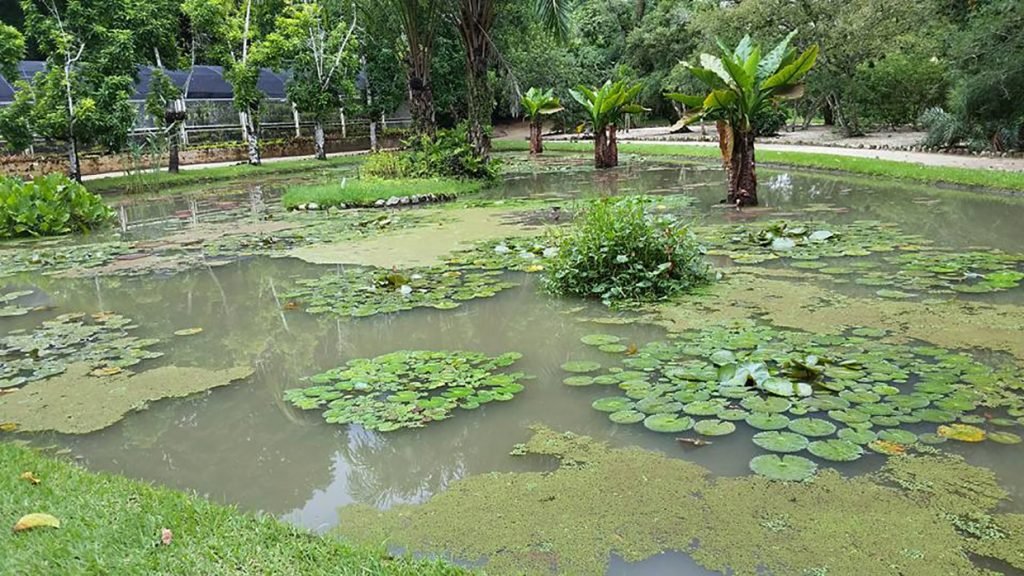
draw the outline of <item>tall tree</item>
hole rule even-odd
[[[434,107],[433,91],[431,70],[436,36],[442,17],[445,0],[365,0],[371,3],[370,10],[390,9],[397,17],[405,39],[403,60],[406,68],[408,95],[413,128],[418,133],[432,136],[436,130],[436,115]]]
[[[19,82],[16,101],[1,112],[0,128],[11,146],[21,147],[35,135],[64,143],[68,153],[70,177],[81,179],[80,148],[97,144],[113,151],[122,147],[135,120],[136,111],[130,102],[137,65],[145,60],[144,54],[153,54],[157,38],[136,36],[134,29],[146,26],[147,13],[140,0],[118,0],[113,3],[99,0],[22,0],[26,36],[37,51],[47,55],[46,69],[29,82]]]
[[[315,155],[317,159],[326,159],[324,124],[329,118],[337,115],[344,104],[355,92],[354,78],[359,61],[354,34],[357,22],[355,13],[349,4],[340,0],[300,0],[287,8],[284,15],[278,18],[277,31],[268,38],[268,44],[276,42],[279,47],[277,64],[286,64],[293,73],[287,85],[288,97],[300,112],[313,118]]]
[[[261,156],[259,136],[259,117],[263,96],[258,87],[258,83],[261,67],[276,58],[275,48],[272,43],[266,41],[269,34],[273,31],[277,16],[283,12],[285,7],[285,0],[185,0],[182,5],[182,11],[186,16],[193,34],[205,38],[204,54],[208,60],[222,65],[225,69],[225,78],[232,86],[234,106],[239,113],[248,149],[248,162],[252,165],[261,165]]]
[[[404,51],[402,38],[394,14],[373,9],[369,9],[364,5],[359,7],[361,27],[358,44],[360,52],[361,80],[359,88],[361,93],[361,107],[369,117],[370,143],[372,151],[378,150],[378,119],[394,112],[405,100],[407,80],[401,61],[401,55]]]

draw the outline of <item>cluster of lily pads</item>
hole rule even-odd
[[[43,323],[33,331],[15,330],[0,339],[0,389],[16,388],[28,383],[63,373],[68,365],[87,361],[92,367],[92,376],[106,376],[116,374],[145,360],[161,357],[164,353],[147,350],[160,341],[156,339],[143,339],[129,335],[129,331],[135,328],[132,320],[120,315],[109,313],[84,314],[76,313],[62,315]]]
[[[893,225],[872,221],[859,221],[854,223],[828,225],[817,222],[750,224],[703,227],[700,236],[710,247],[707,253],[728,256],[737,264],[756,264],[783,258],[790,259],[789,266],[832,276],[836,282],[880,287],[877,295],[888,298],[909,298],[923,291],[931,294],[954,293],[981,293],[1001,291],[1018,287],[1024,278],[1024,253],[1011,254],[999,250],[959,252],[932,246],[920,236],[902,233]],[[864,257],[872,255],[884,255],[880,260],[860,260],[852,262],[825,259],[845,257]]]
[[[487,270],[510,270],[534,273],[544,269],[544,261],[557,253],[557,248],[552,247],[539,238],[529,237],[512,237],[503,239],[480,242],[471,249],[456,252],[447,259],[447,264],[461,268],[471,268]]]
[[[593,407],[618,424],[640,423],[656,432],[679,433],[691,430],[705,437],[734,433],[740,421],[758,432],[752,437],[755,444],[774,453],[756,457],[751,463],[753,472],[777,479],[798,480],[812,476],[818,465],[794,453],[805,451],[825,461],[845,462],[859,459],[869,451],[887,455],[899,454],[918,444],[939,444],[951,439],[968,442],[991,441],[1008,444],[1021,443],[1021,437],[1010,430],[1024,424],[1024,394],[1021,371],[1012,365],[993,368],[965,354],[930,346],[897,344],[884,341],[885,331],[860,328],[847,335],[823,335],[778,329],[743,320],[730,327],[715,327],[678,334],[677,338],[626,351],[622,365],[595,376],[602,366],[596,362],[571,362],[562,368],[575,374],[565,379],[565,385],[618,387],[622,394],[594,400]],[[618,337],[592,334],[582,340],[607,352],[623,352]]]
[[[302,304],[307,312],[314,314],[330,314],[338,316],[363,317],[427,307],[444,310],[456,308],[464,301],[495,296],[500,291],[517,285],[502,279],[502,271],[472,271],[441,267],[425,267],[406,270],[353,267],[349,267],[339,272],[314,278],[297,280],[295,288],[287,292],[284,297],[297,305]]]
[[[502,371],[521,358],[521,354],[512,352],[490,357],[480,353],[460,351],[399,351],[369,359],[353,359],[344,366],[310,377],[310,388],[286,390],[285,399],[302,410],[324,409],[323,416],[328,423],[337,424],[356,423],[368,429],[385,432],[406,428],[420,428],[432,422],[447,419],[455,409],[471,410],[491,401],[508,401],[525,388],[521,382],[527,377],[523,373]]]
[[[35,308],[17,305],[14,302],[19,299],[34,293],[34,290],[20,290],[9,292],[4,294],[0,294],[0,317],[24,316],[30,312]]]

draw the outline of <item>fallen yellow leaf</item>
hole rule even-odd
[[[40,484],[41,480],[35,476],[32,471],[26,471],[21,474],[20,477],[21,480],[25,480],[35,485]]]
[[[955,440],[974,443],[981,442],[986,439],[986,433],[983,429],[970,425],[958,423],[948,426],[938,426],[938,435]]]
[[[14,432],[17,428],[17,423],[0,423],[0,432]]]
[[[97,368],[90,372],[91,375],[101,377],[106,376],[110,376],[118,374],[124,370],[122,368],[115,366],[107,366],[103,367]]]
[[[34,513],[23,516],[12,529],[16,532],[23,531],[41,527],[45,527],[60,528],[60,520],[51,515],[42,513]]]

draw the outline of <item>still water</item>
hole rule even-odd
[[[595,325],[579,318],[610,315],[602,306],[544,296],[533,277],[512,274],[522,285],[450,311],[420,309],[387,316],[337,320],[286,310],[278,296],[293,280],[333,271],[291,259],[258,257],[223,266],[163,276],[66,280],[40,277],[17,283],[37,286],[36,303],[56,306],[52,312],[0,319],[0,329],[24,328],[57,313],[113,310],[138,322],[137,336],[164,338],[155,348],[167,354],[161,363],[216,368],[251,364],[257,371],[249,381],[185,399],[161,401],[105,430],[85,436],[34,435],[33,443],[66,447],[87,466],[204,494],[217,501],[266,512],[319,532],[336,525],[338,507],[358,502],[382,507],[423,501],[459,478],[478,473],[532,469],[537,459],[518,459],[507,455],[513,444],[527,440],[532,423],[594,436],[616,446],[639,446],[697,462],[720,475],[743,475],[756,449],[744,424],[736,434],[716,439],[714,449],[683,451],[673,438],[635,426],[617,426],[589,405],[608,389],[564,387],[561,363],[590,358],[609,366],[616,358],[580,343],[582,335],[611,332],[639,345],[666,337],[662,329],[640,325]],[[552,198],[571,206],[578,199],[619,193],[686,194],[693,197],[695,219],[708,222],[795,218],[842,223],[868,219],[898,223],[903,230],[954,248],[980,246],[1018,252],[1024,244],[1024,201],[957,190],[797,172],[761,170],[763,209],[738,213],[716,204],[723,195],[721,171],[696,165],[634,164],[603,173],[581,170],[518,176],[485,194],[490,198]],[[283,391],[302,385],[301,379],[357,359],[403,349],[472,350],[494,355],[514,350],[524,355],[514,368],[535,376],[513,402],[488,404],[422,430],[380,434],[357,428],[324,424],[319,412],[304,413],[282,401]],[[155,238],[198,221],[250,217],[274,202],[280,191],[276,183],[213,196],[126,200],[122,211],[130,238]],[[987,443],[962,451],[972,462],[993,468],[1020,503],[1024,465],[1020,449]],[[612,558],[611,574],[706,574],[682,554],[664,554],[634,565]],[[202,326],[203,333],[187,338],[169,337],[174,330]],[[857,463],[838,467],[850,474],[871,470],[872,464]],[[1003,302],[1024,304],[1022,290],[1001,296]]]

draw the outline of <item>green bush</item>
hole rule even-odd
[[[947,68],[942,62],[927,55],[918,53],[902,54],[890,54],[879,60],[861,64],[856,70],[850,90],[849,106],[856,111],[859,118],[872,125],[883,125],[894,128],[914,123],[929,108],[942,105],[948,91]]]
[[[423,135],[417,136],[405,142],[406,149],[400,152],[384,152],[371,155],[361,169],[363,176],[390,179],[415,178],[445,178],[492,179],[498,177],[498,161],[477,155],[469,141],[467,124],[463,123],[451,130],[439,130],[433,138]]]
[[[545,269],[544,284],[547,290],[557,295],[573,295],[585,297],[600,297],[606,304],[643,302],[663,299],[706,282],[710,279],[710,270],[703,257],[703,249],[687,226],[668,216],[648,215],[646,208],[651,201],[644,197],[627,197],[619,199],[603,199],[596,202],[583,212],[569,228],[553,232],[553,241],[558,250]]]
[[[100,197],[90,192],[82,185],[61,174],[51,174],[26,182],[14,177],[0,177],[0,238],[31,236],[51,236],[87,231],[103,224],[111,218],[113,213],[104,203]]]
[[[780,107],[771,107],[762,110],[755,115],[753,119],[753,123],[755,135],[760,137],[775,136],[785,127],[789,117],[785,110]]]

